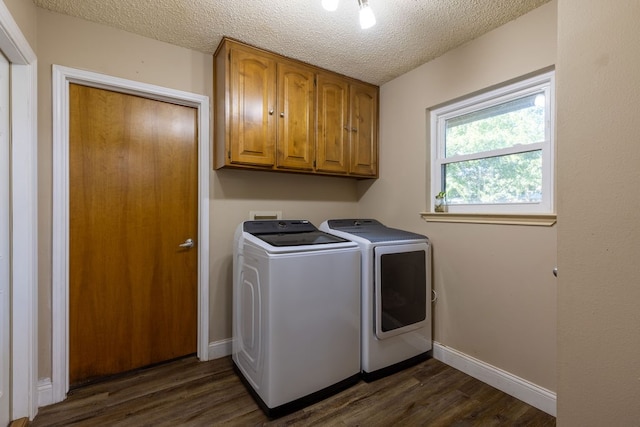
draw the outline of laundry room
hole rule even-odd
[[[230,356],[232,347],[233,267],[234,234],[241,221],[250,220],[250,212],[280,212],[283,219],[304,219],[318,227],[326,220],[344,218],[372,218],[387,226],[427,236],[432,244],[432,283],[437,299],[432,305],[433,355],[451,364],[460,361],[478,371],[470,374],[494,373],[493,380],[532,383],[533,403],[553,414],[553,393],[556,388],[556,331],[555,280],[551,272],[556,263],[556,226],[549,226],[431,222],[420,215],[432,209],[428,168],[424,168],[428,157],[427,109],[553,66],[556,58],[556,4],[552,1],[424,65],[379,86],[379,105],[377,178],[329,176],[214,167],[217,134],[222,124],[211,123],[209,190],[208,342],[197,349],[207,348],[209,359]],[[211,55],[206,55],[63,14],[38,9],[38,60],[41,70],[61,65],[211,96],[211,113],[215,122],[214,62]],[[51,358],[55,338],[42,324],[39,340],[39,376],[45,386],[59,363]],[[45,181],[55,174],[43,160],[52,157],[53,144],[40,143],[42,192],[46,193]],[[41,101],[39,115],[43,121],[40,140],[51,138],[51,104]],[[41,99],[50,99],[53,82],[43,73],[38,86]],[[51,276],[47,245],[42,245],[40,276]],[[41,298],[40,322],[48,323],[51,316],[47,298]],[[42,217],[42,229],[52,227],[51,218]],[[51,293],[50,285],[43,281],[40,294]],[[494,375],[505,372],[510,376]]]
[[[436,374],[452,368],[467,385],[434,406],[463,408],[475,391],[504,393],[494,400],[498,418],[514,406],[497,404],[511,398],[528,406],[519,412],[547,417],[550,426],[563,415],[569,425],[583,425],[587,413],[610,412],[602,400],[579,391],[593,388],[601,398],[621,384],[619,393],[635,396],[633,387],[613,364],[595,378],[583,373],[600,365],[590,351],[597,343],[580,326],[587,313],[618,319],[609,330],[598,329],[599,342],[614,334],[614,352],[626,357],[627,349],[616,342],[635,342],[622,326],[625,310],[612,309],[625,302],[619,295],[600,311],[596,254],[577,261],[576,254],[586,250],[578,237],[609,236],[597,227],[586,233],[561,218],[560,205],[587,227],[585,199],[605,196],[619,181],[588,182],[598,193],[592,196],[575,181],[595,164],[582,156],[576,140],[600,151],[599,142],[569,126],[574,120],[594,132],[597,113],[584,117],[572,110],[590,86],[579,70],[601,77],[602,68],[618,66],[635,51],[617,39],[595,40],[600,28],[585,29],[577,15],[593,27],[628,19],[630,6],[593,6],[598,13],[581,13],[582,3],[574,0],[473,1],[504,20],[400,72],[394,71],[407,52],[427,51],[423,35],[374,60],[368,54],[388,39],[375,31],[399,31],[403,21],[385,22],[383,14],[390,2],[341,0],[337,11],[325,17],[320,0],[305,2],[320,18],[304,22],[307,27],[353,19],[355,35],[345,42],[336,31],[332,53],[317,56],[312,37],[327,42],[321,32],[270,22],[262,0],[247,10],[238,1],[224,1],[232,18],[228,28],[205,46],[188,46],[194,39],[177,37],[165,22],[186,21],[185,28],[208,29],[201,16],[159,1],[162,20],[131,12],[127,16],[146,29],[135,32],[119,14],[119,0],[106,0],[94,9],[73,1],[3,0],[14,25],[34,51],[32,93],[34,146],[32,203],[33,235],[29,261],[34,265],[32,287],[17,286],[11,318],[12,335],[30,338],[24,342],[14,339],[10,367],[13,391],[11,419],[36,417],[75,395],[101,375],[118,375],[139,365],[97,372],[81,364],[89,355],[104,356],[118,347],[114,330],[136,343],[144,368],[188,354],[195,360],[216,364],[225,375],[218,386],[242,395],[242,409],[231,402],[221,411],[236,420],[267,421],[263,412],[296,399],[287,380],[269,383],[287,392],[264,395],[250,371],[264,354],[247,352],[235,361],[238,335],[252,351],[260,324],[251,311],[236,326],[238,306],[254,308],[253,282],[236,301],[239,232],[262,267],[285,252],[255,235],[270,234],[246,222],[276,219],[283,228],[310,224],[320,232],[352,242],[343,246],[359,256],[350,269],[327,255],[326,267],[310,269],[314,277],[306,285],[321,286],[324,272],[357,274],[357,284],[369,273],[372,284],[381,273],[367,257],[379,237],[357,241],[361,224],[398,230],[392,241],[404,242],[424,267],[424,305],[401,311],[407,322],[379,317],[363,323],[363,304],[374,306],[383,297],[374,293],[354,306],[339,300],[360,322],[358,332],[348,331],[337,306],[327,329],[311,332],[360,344],[357,365],[334,377],[306,371],[312,367],[287,354],[270,352],[278,370],[291,369],[305,396],[338,384],[330,404],[353,411],[332,421],[364,425],[369,420],[358,419],[358,392],[364,397],[398,374],[399,386],[383,405],[401,400],[405,420],[416,420],[433,408],[418,399]],[[529,107],[544,110],[543,141],[493,148],[500,153],[481,159],[465,152],[449,164],[439,139],[455,106],[466,115],[472,99],[494,93],[523,95]],[[510,156],[542,162],[544,196],[520,194],[539,210],[466,211],[446,170],[464,162],[486,161]],[[330,99],[340,87],[354,111],[347,111],[339,133],[319,123],[319,111],[291,118],[279,104],[262,110],[265,126],[237,125],[238,116],[256,112],[236,106],[243,100],[231,89],[243,86],[240,77],[257,76],[265,62],[270,76],[318,102],[320,89]],[[96,130],[98,118],[106,126],[104,142],[148,130],[151,140],[188,128],[187,154],[170,149],[164,155],[149,144],[139,158],[175,166],[167,176],[176,193],[160,193],[156,179],[134,192],[128,185],[143,168],[131,167],[119,153],[108,162],[73,145]],[[169,262],[150,262],[139,254],[146,249],[159,252],[168,248],[193,275],[189,295],[174,287],[149,287],[134,296],[126,287],[108,292],[135,302],[110,302],[103,317],[93,306],[103,298],[83,285],[113,274],[117,283],[144,277],[176,277],[164,269]],[[282,122],[289,123],[293,142],[304,123],[314,129],[313,154],[293,143],[285,149],[264,143],[263,126],[283,135]],[[363,343],[383,347],[407,338],[421,343],[390,362],[363,361]],[[177,314],[188,312],[186,350],[170,348],[160,357],[163,335],[182,335],[174,318],[158,314],[158,307],[172,303]],[[325,350],[333,344],[318,340],[303,353],[324,369],[347,357]],[[150,129],[115,121],[150,101],[156,118]],[[148,195],[168,204],[154,211],[169,222],[152,222],[146,215],[118,222],[118,214],[141,212]],[[398,2],[398,9],[415,7],[448,16],[446,2]],[[599,253],[623,272],[627,249],[615,251],[612,242]],[[356,15],[367,4],[376,14],[376,26],[360,30]],[[336,160],[328,142],[344,137],[352,141],[346,157]],[[79,207],[81,202],[101,214],[110,227],[97,227]],[[633,271],[615,283],[634,298]],[[508,3],[530,6],[507,20],[501,13]],[[294,419],[304,425],[302,414],[320,418],[306,399]],[[111,201],[101,200],[92,183],[114,190]],[[306,12],[297,2],[277,2],[280,8]],[[423,277],[399,266],[394,277]],[[319,307],[308,306],[299,314],[299,325]],[[443,37],[455,32],[443,21],[436,29]],[[467,16],[462,27],[484,23],[478,16]],[[284,42],[289,34],[303,34],[300,44]],[[320,304],[329,305],[330,296],[315,289]],[[160,336],[148,337],[142,322],[161,332]],[[392,372],[383,369],[397,362],[412,361]],[[628,47],[615,57],[608,51],[621,44]],[[152,307],[142,320],[136,315],[142,306]],[[74,346],[80,336],[91,341],[82,348]],[[486,205],[501,205],[505,196],[501,194]],[[132,233],[150,229],[154,239]],[[284,316],[274,320],[288,325],[296,321]],[[333,69],[331,60],[341,61],[347,68]],[[390,294],[404,304],[409,300],[394,291]],[[184,118],[181,126],[170,126],[176,116]],[[286,407],[275,416],[289,416],[291,407]],[[162,113],[159,103],[177,107]],[[374,425],[393,425],[389,417]],[[447,212],[434,209],[443,200]],[[111,253],[94,255],[108,245]],[[19,281],[20,264],[12,267]],[[170,245],[159,238],[171,235]],[[20,174],[22,163],[11,169]]]

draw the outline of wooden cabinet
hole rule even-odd
[[[377,164],[378,98],[378,87],[360,84],[332,74],[320,73],[317,78],[317,94],[318,98],[317,109],[317,171],[322,172],[347,174],[362,177],[377,177]]]
[[[349,117],[349,85],[344,79],[334,75],[325,73],[320,73],[317,78],[317,170],[322,172],[346,174],[349,170],[349,140],[350,136]]]
[[[276,118],[273,110],[276,97],[276,64],[275,59],[268,55],[263,55],[258,52],[248,51],[240,47],[234,47],[228,51],[229,62],[228,85],[228,108],[225,127],[220,126],[220,129],[226,129],[224,140],[235,142],[227,144],[225,148],[229,163],[259,166],[274,166],[275,152]]]
[[[352,84],[350,88],[350,118],[349,122],[351,127],[350,138],[350,147],[351,151],[350,160],[350,173],[355,175],[368,176],[376,176],[378,168],[377,163],[378,152],[377,151],[377,143],[378,121],[378,90],[366,85],[358,84]]]
[[[377,177],[378,129],[378,87],[355,80],[225,38],[221,43],[215,55],[214,152],[214,168],[228,167],[361,177]]]
[[[308,67],[288,62],[282,62],[277,65],[278,70],[277,74],[278,98],[277,105],[278,119],[276,151],[277,155],[277,169],[288,169],[313,170],[315,155],[315,118],[314,89],[315,75],[314,70]]]

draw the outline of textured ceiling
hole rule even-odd
[[[341,0],[337,12],[327,12],[321,6],[321,0],[33,0],[36,5],[53,11],[104,24],[155,39],[207,53],[213,53],[222,37],[226,36],[368,82],[380,85],[545,3],[550,0],[368,0],[377,18],[377,25],[367,30],[359,29],[357,0]]]

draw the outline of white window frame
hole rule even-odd
[[[542,150],[542,200],[538,203],[484,204],[466,204],[462,205],[452,204],[447,207],[449,213],[548,214],[554,212],[554,171],[555,97],[555,75],[554,70],[491,90],[457,102],[432,110],[430,114],[431,128],[430,142],[431,148],[431,182],[430,211],[434,212],[435,195],[441,191],[442,185],[442,168],[444,164],[451,163],[451,159],[445,159],[445,130],[446,120],[490,107],[543,90],[545,94],[545,106],[547,113],[545,128],[545,138],[543,142],[465,156],[457,156],[455,161],[489,158],[501,155],[538,150]]]

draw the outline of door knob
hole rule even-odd
[[[180,244],[179,243],[179,247],[184,248],[190,248],[194,246],[194,242],[191,238],[187,238],[184,243]]]
[[[558,268],[557,266],[553,268],[553,274],[556,278],[558,275]]]

